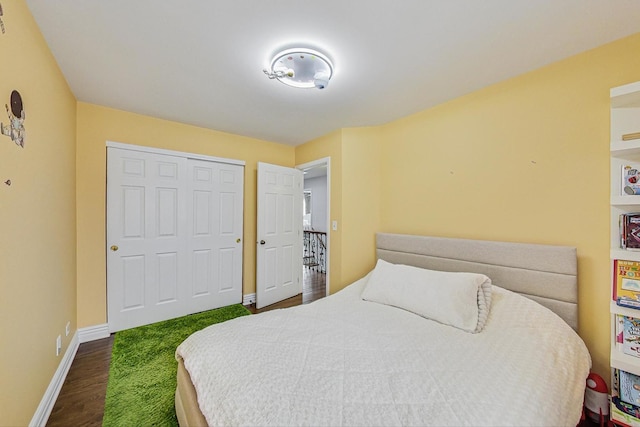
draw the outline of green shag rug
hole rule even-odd
[[[177,364],[174,356],[176,347],[191,334],[212,324],[219,323],[233,318],[250,314],[246,308],[238,304],[127,330],[117,332],[113,344],[103,422],[104,427],[139,426],[178,426],[174,404],[176,384]]]

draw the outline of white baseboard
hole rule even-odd
[[[79,346],[78,332],[76,331],[72,338],[70,343],[37,409],[29,425],[31,427],[45,426],[53,408],[74,359]]]
[[[254,304],[256,301],[256,294],[254,293],[250,294],[243,295],[243,305],[247,306],[248,305]]]
[[[78,329],[79,343],[83,343],[109,337],[110,333],[109,332],[108,324],[102,324]]]

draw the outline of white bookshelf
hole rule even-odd
[[[611,294],[615,284],[613,280],[615,274],[614,267],[614,260],[640,261],[640,252],[620,249],[619,226],[619,216],[624,213],[640,212],[640,195],[628,195],[623,192],[622,185],[622,166],[627,165],[640,165],[640,139],[636,139],[624,141],[622,135],[640,132],[640,82],[637,82],[611,89],[610,94],[611,133],[610,140],[610,225]],[[615,368],[640,376],[640,358],[626,354],[622,350],[621,345],[616,343],[616,315],[640,318],[640,310],[618,306],[612,299],[610,303],[611,323],[611,340],[610,367]],[[634,425],[640,425],[640,419],[627,416],[621,413],[612,403],[611,410],[612,420]]]
[[[640,81],[614,88],[610,92],[611,98],[610,169],[611,176],[610,181],[610,203],[611,209],[610,228],[612,258],[624,259],[625,253],[615,252],[619,247],[619,215],[623,213],[640,212],[640,195],[628,195],[623,192],[621,182],[623,165],[636,163],[640,166],[640,139],[622,141],[622,135],[631,133],[640,132]],[[629,256],[634,257],[635,254]]]

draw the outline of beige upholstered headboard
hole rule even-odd
[[[488,276],[495,285],[521,294],[537,302],[553,311],[566,321],[576,331],[578,326],[577,256],[575,247],[472,240],[423,236],[377,233],[377,257],[392,263],[410,265],[435,270],[482,273]]]

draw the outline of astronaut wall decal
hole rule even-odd
[[[0,131],[3,135],[8,136],[18,145],[24,149],[25,137],[26,136],[24,127],[25,115],[22,99],[18,91],[13,90],[10,97],[11,109],[6,103],[5,106],[9,120],[9,123],[6,125],[0,122]]]
[[[0,6],[0,30],[2,34],[5,34],[5,26],[2,17],[4,15],[1,3]],[[16,144],[21,145],[19,146],[24,147],[24,127],[25,126],[21,125],[22,129],[22,133],[21,142],[16,142]],[[4,185],[11,186],[11,181],[12,180],[8,179],[4,181]],[[4,127],[1,122],[0,125],[0,130],[4,135]],[[20,97],[19,93],[15,92],[17,93],[17,97],[20,98]],[[20,104],[22,104],[21,99],[20,100]],[[24,121],[24,119],[22,119],[22,124]],[[22,111],[22,106],[20,108]],[[7,109],[8,111],[8,106]]]
[[[2,6],[0,3],[0,28],[3,35],[5,33],[5,29],[4,22],[2,20],[3,13]]]

